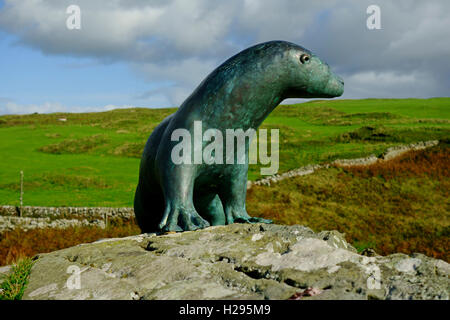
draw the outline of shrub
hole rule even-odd
[[[0,285],[1,292],[0,293],[0,300],[20,300],[24,293],[29,277],[33,263],[31,259],[27,258],[23,258],[18,260],[12,267],[10,274],[3,281]]]
[[[58,143],[45,146],[38,149],[39,151],[47,153],[56,154],[72,154],[85,153],[90,151],[98,146],[108,142],[108,137],[103,134],[98,134],[91,136],[87,137],[78,139],[68,139]]]
[[[32,257],[37,254],[49,252],[69,247],[83,243],[92,242],[104,238],[122,237],[126,236],[139,234],[140,230],[133,219],[128,221],[117,219],[108,221],[108,227],[104,229],[92,226],[76,227],[70,227],[66,229],[55,229],[51,228],[39,229],[33,229],[26,231],[17,229],[0,234],[0,265],[5,265],[10,264],[19,259],[25,257]]]
[[[290,225],[295,224],[305,225],[316,231],[335,229],[346,234],[346,240],[360,250],[371,247],[383,255],[399,252],[408,253],[418,252],[450,262],[450,218],[448,210],[450,204],[448,193],[450,189],[450,148],[444,143],[436,147],[418,151],[412,151],[394,159],[365,166],[358,166],[341,168],[337,167],[319,170],[313,174],[284,180],[270,186],[254,186],[248,191],[247,206],[249,213],[273,220],[277,223]]]

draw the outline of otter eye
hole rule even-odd
[[[307,63],[310,61],[310,56],[306,54],[303,54],[300,56],[300,60],[302,64]]]

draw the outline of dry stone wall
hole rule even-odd
[[[117,219],[129,220],[134,216],[134,212],[133,208],[83,207],[46,207],[24,206],[21,211],[19,207],[11,206],[0,206],[0,232],[12,230],[16,228],[20,228],[26,230],[37,228],[65,228],[73,226],[98,226],[104,228],[108,220]]]
[[[378,161],[387,161],[401,155],[406,152],[414,150],[420,150],[435,146],[439,144],[439,140],[432,140],[430,141],[419,142],[406,145],[402,145],[389,148],[383,154],[378,157],[374,155],[362,158],[350,159],[338,159],[331,163],[331,165],[347,166],[368,165],[372,164]],[[317,170],[330,167],[329,163],[321,165],[309,165],[288,171],[282,174],[278,174],[255,181],[248,181],[247,185],[247,189],[249,189],[254,185],[262,185],[269,186],[272,184],[288,178],[311,174]]]
[[[106,214],[108,217],[127,218],[134,216],[134,212],[133,208],[121,207],[123,208],[97,207],[50,207],[28,206],[23,206],[20,216],[25,217],[63,217],[70,216],[93,217],[104,217]],[[4,205],[0,207],[0,216],[19,216],[20,208],[13,206]]]

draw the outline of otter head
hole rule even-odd
[[[310,51],[296,45],[291,47],[286,57],[289,60],[286,66],[288,69],[288,76],[285,94],[286,98],[331,98],[341,96],[344,91],[344,81],[338,76],[333,73],[328,65]]]

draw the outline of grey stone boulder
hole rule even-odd
[[[11,266],[1,266],[0,269],[0,283],[6,278],[11,271]]]
[[[408,255],[398,254],[383,256],[372,254],[366,256],[358,254],[354,248],[345,241],[343,235],[335,231],[314,232],[307,227],[255,224],[235,224],[227,226],[210,227],[202,230],[161,235],[147,234],[123,238],[101,240],[93,243],[81,245],[38,256],[32,269],[30,280],[23,299],[287,299],[291,298],[302,299],[448,299],[450,286],[450,267],[448,263],[419,254]]]

